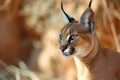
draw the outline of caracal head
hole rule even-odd
[[[71,17],[64,11],[62,1],[61,4],[61,9],[66,23],[65,27],[62,28],[59,34],[59,38],[60,52],[66,57],[68,57],[78,55],[81,57],[84,57],[88,55],[88,52],[92,46],[94,41],[93,35],[94,33],[95,15],[92,9],[91,8],[91,2],[89,3],[89,7],[85,10],[79,20],[77,21],[72,17]]]

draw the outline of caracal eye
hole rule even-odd
[[[78,34],[75,34],[71,35],[71,40],[74,40],[78,38]]]
[[[61,39],[62,41],[63,37],[60,33],[59,38],[60,41]]]

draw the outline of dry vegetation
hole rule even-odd
[[[61,55],[59,54],[57,36],[58,38],[58,33],[65,23],[61,14],[60,7],[60,1],[56,0],[0,0],[0,80],[76,80],[76,71],[73,60],[71,59],[66,59]],[[93,10],[95,11],[96,15],[96,25],[95,29],[100,42],[102,45],[112,50],[119,51],[120,51],[120,10],[119,6],[120,0],[93,0]],[[64,6],[66,11],[71,15],[78,19],[86,7],[87,7],[89,0],[64,0]]]

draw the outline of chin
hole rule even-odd
[[[62,55],[66,58],[71,58],[77,54],[74,52],[68,52],[66,53],[62,52]]]
[[[72,55],[67,55],[63,54],[64,57],[67,58],[72,58],[74,56]]]

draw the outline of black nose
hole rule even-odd
[[[59,50],[60,49],[63,53],[64,51],[67,47],[68,46],[60,46]]]

